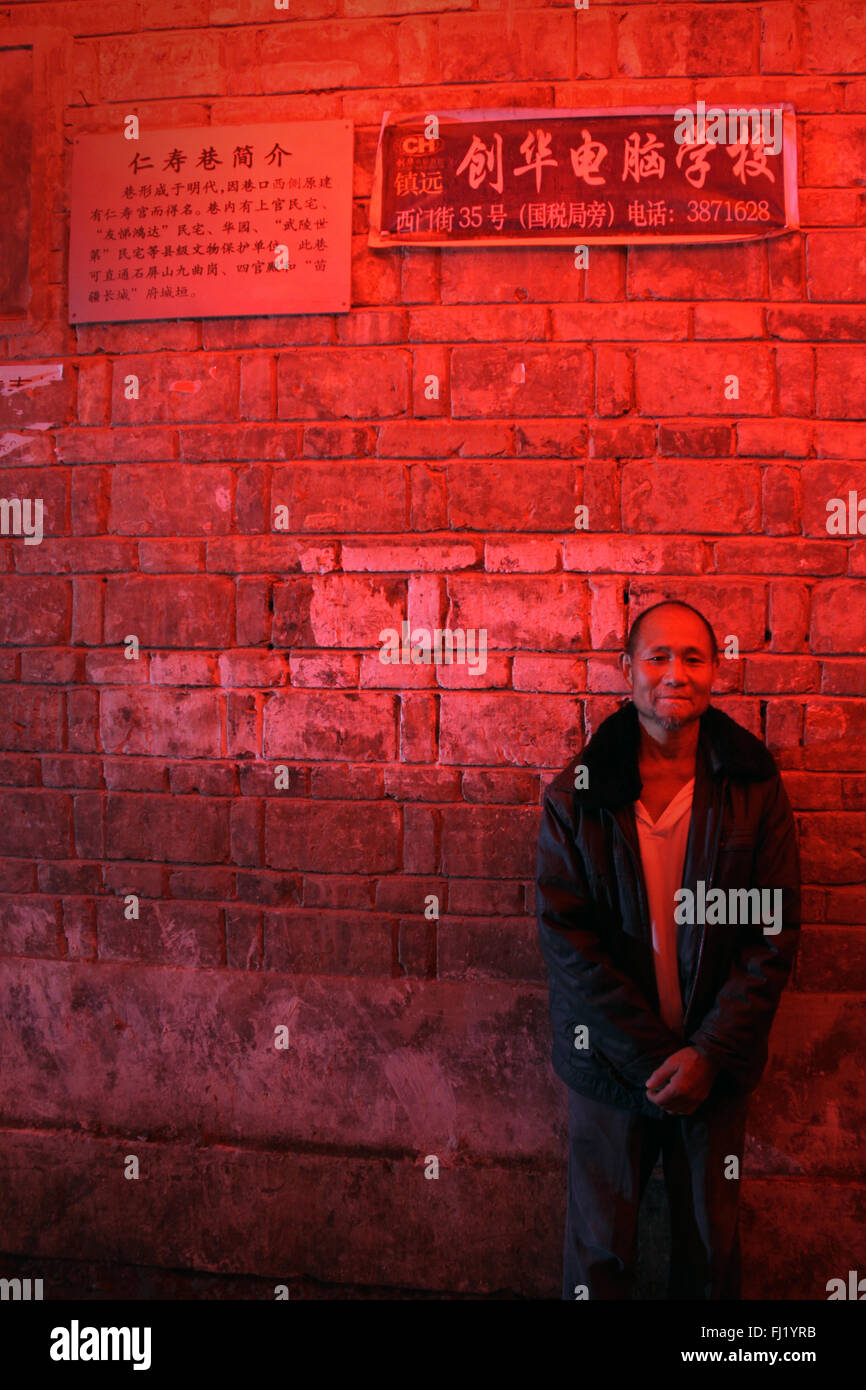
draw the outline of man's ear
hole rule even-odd
[[[622,672],[629,685],[631,685],[631,658],[627,651],[620,654],[619,662]]]

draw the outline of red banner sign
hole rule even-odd
[[[377,151],[369,239],[370,245],[543,244],[736,241],[777,235],[798,225],[795,117],[789,103],[770,107],[714,107],[701,101],[690,107],[570,110],[554,109],[499,109],[383,116]]]

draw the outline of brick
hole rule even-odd
[[[822,694],[845,694],[866,695],[866,668],[858,658],[843,659],[837,660],[823,660],[822,665]]]
[[[441,802],[461,800],[459,772],[455,768],[425,767],[411,764],[386,768],[384,772],[384,794],[398,802],[417,801]]]
[[[531,691],[569,692],[583,690],[585,686],[585,664],[578,659],[567,656],[543,656],[517,653],[513,659],[512,680],[514,690]]]
[[[463,250],[448,246],[442,253],[441,304],[512,304],[516,302],[532,304],[581,299],[584,275],[573,268],[574,254],[567,246],[545,247],[545,255],[540,257],[536,246],[486,246],[484,252],[484,274],[478,274],[478,250]]]
[[[815,349],[816,363],[816,415],[841,419],[861,420],[866,410],[866,370],[863,365],[862,353],[854,347],[820,345]]]
[[[100,734],[105,751],[110,753],[123,752],[171,757],[218,756],[220,751],[219,697],[210,691],[172,691],[122,690],[106,689],[101,695]]]
[[[814,398],[814,355],[812,347],[803,345],[786,344],[776,347],[777,400],[780,414],[807,416],[813,414]]]
[[[141,539],[137,545],[139,566],[142,572],[159,574],[172,573],[196,573],[206,569],[206,545],[204,541],[150,540]]]
[[[866,644],[866,610],[863,603],[866,598],[866,581],[839,579],[818,582],[814,587],[812,599],[812,618],[810,636],[811,649],[815,652],[835,655],[862,650]]]
[[[771,238],[767,243],[770,297],[774,300],[801,300],[803,296],[804,272],[804,239],[800,231]]]
[[[578,701],[567,696],[510,694],[465,695],[450,693],[442,696],[440,719],[440,756],[443,763],[531,766],[561,766],[568,760],[569,748],[579,744],[581,723]]]
[[[767,311],[767,329],[769,337],[810,341],[858,341],[863,338],[866,325],[866,314],[860,307],[812,305],[806,306],[798,305],[794,307],[773,308]]]
[[[437,700],[430,694],[406,692],[400,696],[400,758],[403,763],[434,763],[437,757]]]
[[[410,526],[412,530],[434,530],[443,529],[447,523],[447,493],[445,473],[443,469],[418,465],[411,468],[409,472],[410,484]]]
[[[173,795],[187,795],[197,792],[204,796],[235,796],[239,793],[234,765],[225,763],[196,761],[173,764],[169,769],[169,785]],[[230,887],[224,870],[212,874],[209,883],[211,887],[218,882],[220,886],[218,892],[214,889],[212,896],[225,896],[224,888]],[[191,879],[188,874],[184,882],[192,881],[201,892],[201,896],[209,896],[204,890],[205,872],[197,871]],[[183,896],[174,888],[175,876],[171,876],[173,896]],[[197,891],[190,896],[199,896]]]
[[[766,421],[740,420],[734,426],[736,438],[736,451],[741,455],[760,457],[787,457],[802,458],[810,454],[812,449],[813,429],[811,421],[783,419]]]
[[[63,955],[61,920],[57,901],[33,899],[18,903],[3,896],[0,900],[0,935],[3,941],[4,953],[10,955],[56,957]]]
[[[651,464],[626,464],[623,469],[623,522],[626,530],[638,532],[649,530],[707,533],[757,531],[760,518],[760,476],[757,467],[744,464],[722,465],[692,460]]]
[[[262,968],[263,950],[262,913],[256,909],[240,904],[234,904],[225,909],[226,929],[226,964],[229,969],[248,970],[258,970]]]
[[[549,457],[576,459],[585,453],[588,436],[587,426],[567,419],[557,420],[523,420],[515,425],[513,433],[513,453],[520,458]]]
[[[275,376],[273,355],[261,353],[245,353],[240,360],[239,403],[239,415],[246,420],[269,420],[273,418],[275,401],[274,382]]]
[[[507,914],[518,914],[523,910],[524,902],[523,884],[519,883],[494,880],[452,878],[448,879],[448,898],[449,910],[459,914],[487,915],[491,913]]]
[[[419,690],[432,689],[436,684],[436,668],[432,663],[410,664],[408,658],[406,663],[383,663],[378,653],[361,656],[359,685],[364,688],[402,690],[407,689]]]
[[[522,344],[516,347],[467,345],[454,347],[452,355],[452,411],[455,416],[527,416],[570,415],[590,408],[591,358],[588,349],[553,345],[541,346]]]
[[[792,693],[817,692],[820,687],[820,667],[817,661],[802,657],[759,656],[745,658],[744,689],[747,693]]]
[[[801,63],[805,72],[862,72],[866,63],[866,21],[861,7],[853,0],[809,0],[802,8],[801,31]],[[845,40],[840,44],[842,34]]]
[[[532,773],[509,769],[501,770],[486,768],[469,768],[463,773],[461,781],[463,798],[466,802],[487,804],[498,803],[509,805],[522,803],[537,804],[539,797],[539,778]]]
[[[799,533],[801,526],[802,508],[801,471],[791,467],[771,466],[762,471],[762,529],[768,534],[774,536]]]
[[[63,731],[63,698],[60,692],[25,686],[8,686],[3,695],[4,716],[0,732],[0,748],[7,750],[34,750],[42,752],[61,748]]]
[[[479,662],[477,654],[467,641],[468,657],[466,662],[456,660],[453,664],[444,662],[435,667],[436,681],[441,688],[454,690],[463,689],[479,690],[484,689],[506,689],[510,683],[510,658],[489,654]]]
[[[239,530],[245,533],[256,533],[265,529],[267,522],[267,506],[268,476],[264,468],[249,467],[241,470],[236,474],[235,499],[235,521]]]
[[[800,848],[804,878],[810,882],[830,882],[836,884],[862,884],[864,863],[866,856],[866,815],[859,813],[805,813],[800,818]]]
[[[765,295],[767,286],[763,251],[760,243],[731,243],[710,245],[636,246],[629,248],[627,293],[630,299],[692,299],[703,301],[716,299],[730,301],[732,283],[736,284],[743,299],[758,299]]]
[[[812,118],[806,117],[802,123],[800,179],[805,185],[817,188],[845,188],[851,185],[862,185],[863,177],[859,172],[863,167],[863,153],[866,140],[866,119],[863,115],[845,116],[833,114]]]
[[[330,873],[337,867],[344,873],[373,874],[400,868],[399,812],[396,807],[385,805],[366,805],[362,816],[356,803],[335,804],[328,802],[295,804],[269,802],[266,807],[265,836],[265,863],[272,868]]]
[[[71,635],[74,643],[100,644],[103,640],[103,610],[107,581],[101,578],[76,576],[73,580],[72,611],[72,624]],[[114,585],[125,581],[113,580]]]
[[[108,526],[112,532],[135,535],[156,535],[225,534],[231,527],[232,475],[228,468],[201,466],[157,468],[119,465],[112,474]]]
[[[228,851],[228,808],[226,804],[196,796],[178,798],[113,794],[108,797],[106,807],[106,853],[109,858],[177,862],[210,863],[223,861]]]
[[[224,647],[230,645],[230,635],[233,587],[229,580],[207,576],[185,576],[175,579],[169,587],[158,578],[131,575],[121,578],[107,578],[105,585],[105,642],[122,644],[128,633],[137,634],[141,646]]]
[[[218,967],[224,963],[223,910],[215,904],[171,902],[139,902],[139,920],[126,920],[123,899],[119,895],[115,901],[97,900],[97,926],[100,961],[138,961],[200,969]]]
[[[597,304],[587,302],[579,304],[552,305],[551,312],[554,339],[558,340],[603,342],[623,340],[633,343],[639,341],[685,339],[688,335],[689,308],[676,304],[627,302],[623,303]],[[598,249],[594,244],[590,249],[590,258],[595,255]]]
[[[390,918],[369,913],[328,912],[319,910],[263,911],[264,945],[263,969],[290,974],[314,974],[318,976],[353,976],[376,975],[390,977],[392,964],[392,923]]]
[[[813,704],[806,709],[804,735],[808,767],[826,770],[861,771],[866,753],[866,706],[863,702],[827,699]],[[866,840],[862,852],[866,857]]]
[[[311,579],[274,585],[274,640],[288,646],[355,646],[380,650],[380,631],[390,628],[398,632],[405,613],[406,593],[405,580],[372,578],[359,575],[322,575]]]
[[[733,433],[735,426],[731,424],[711,425],[663,425],[659,425],[659,454],[676,457],[710,457],[717,458],[729,455],[733,452]]]
[[[62,931],[66,949],[66,959],[78,961],[94,961],[97,956],[97,945],[95,904],[79,899],[65,899],[62,905],[63,912]]]
[[[851,423],[836,421],[830,422],[816,421],[814,425],[814,451],[817,458],[828,458],[839,457],[849,459],[857,456],[866,451],[866,426],[860,423]]]
[[[438,343],[518,340],[522,341],[546,340],[546,311],[540,307],[533,308],[526,305],[492,304],[469,307],[434,303],[416,309],[410,313],[408,336],[409,341],[427,344]],[[416,256],[424,250],[420,247],[412,247],[412,253]],[[494,253],[496,248],[486,248]]]
[[[336,318],[337,339],[339,344],[350,346],[368,346],[384,343],[402,343],[406,338],[406,315],[398,310],[385,309],[353,310],[346,314],[341,314]]]
[[[588,8],[577,13],[577,23],[575,33],[575,58],[574,77],[579,78],[608,78],[616,72],[616,39],[613,17],[606,9],[594,10]]]
[[[510,542],[493,541],[485,543],[484,554],[484,568],[488,573],[551,572],[559,568],[560,544],[555,540],[532,540],[522,541],[516,540]]]
[[[573,526],[580,471],[569,461],[523,462],[518,470],[510,460],[505,462],[473,462],[449,461],[446,472],[448,499],[448,524],[454,529],[485,530],[556,531]]]
[[[800,49],[796,7],[789,3],[778,3],[761,8],[760,65],[761,73],[796,73],[800,67]]]
[[[590,582],[591,601],[590,624],[590,644],[593,651],[608,649],[621,650],[625,639],[625,621],[624,602],[625,582],[620,579],[602,579],[592,578]]]
[[[292,532],[388,532],[402,530],[406,505],[406,471],[396,462],[365,461],[318,464],[295,463],[289,468],[276,468],[273,474],[271,527],[274,519],[274,509],[281,505],[288,509],[288,529]]]
[[[356,545],[344,541],[342,545],[342,567],[345,572],[359,571],[376,572],[411,571],[416,572],[429,571],[442,572],[476,567],[479,559],[480,541],[448,541],[443,543],[420,540],[408,542],[375,543]]]
[[[773,364],[768,349],[762,345],[741,343],[720,345],[696,344],[672,345],[637,346],[635,378],[637,408],[641,414],[664,415],[764,415],[772,413],[773,397]],[[727,378],[733,375],[738,378],[739,397],[726,397]]]
[[[412,359],[412,413],[417,418],[428,416],[443,416],[447,418],[450,414],[450,352],[448,348],[429,344],[415,350]]]
[[[215,31],[192,29],[178,32],[166,31],[155,34],[113,35],[109,43],[100,42],[100,95],[103,101],[126,100],[129,90],[135,90],[139,100],[187,97],[193,92],[211,96],[225,92],[225,77],[220,55],[220,35]],[[181,73],[186,73],[186,80],[181,80]]]
[[[4,795],[5,814],[0,823],[0,855],[31,857],[38,861],[51,858],[70,858],[72,851],[72,798],[61,792],[29,790],[7,790]]]
[[[631,356],[627,350],[602,345],[595,348],[596,411],[599,416],[614,416],[626,414],[633,406],[633,365]]]
[[[374,692],[293,690],[276,692],[268,697],[264,718],[264,756],[273,760],[346,758],[352,760],[389,761],[396,757],[396,700],[392,694]]]
[[[291,684],[297,687],[322,687],[326,688],[343,687],[357,688],[359,677],[359,659],[355,654],[336,652],[324,652],[305,655],[292,652],[289,657]],[[253,685],[270,684],[283,684],[282,678],[275,678],[271,681],[255,680],[243,680],[236,683]],[[263,661],[270,661],[270,654],[259,654]]]
[[[437,930],[435,922],[422,919],[401,920],[398,929],[397,963],[401,976],[432,980],[437,977],[436,957],[437,939]]]
[[[570,78],[574,57],[575,16],[567,12],[545,11],[516,11],[509,14],[506,27],[498,14],[441,14],[439,18],[440,63],[440,81],[444,83],[523,80],[530,71],[535,80]]]
[[[381,419],[401,414],[407,409],[409,400],[409,357],[407,353],[387,348],[376,349],[331,347],[324,350],[287,351],[280,354],[278,361],[278,419],[316,419],[324,418]]]
[[[439,827],[438,812],[425,806],[409,804],[403,808],[403,854],[402,869],[405,874],[435,874],[440,871],[439,854]]]
[[[113,426],[237,419],[238,383],[238,363],[224,354],[196,353],[151,354],[116,358],[112,362],[111,417]],[[139,397],[134,400],[125,397],[125,379],[134,374],[139,380]]]
[[[533,651],[553,649],[572,650],[586,646],[587,620],[587,591],[584,582],[564,575],[509,577],[491,576],[483,580],[467,576],[450,576],[448,580],[449,605],[446,625],[451,628],[487,628],[487,650],[515,648]]]
[[[647,456],[654,452],[657,430],[653,424],[629,420],[624,422],[608,421],[593,423],[591,437],[590,456],[594,458],[620,458],[634,456]]]
[[[512,453],[512,427],[510,423],[486,420],[445,422],[417,421],[384,422],[379,429],[377,453],[381,457],[441,459],[450,455],[489,457]]]
[[[588,265],[581,278],[585,278],[585,289],[584,298],[589,301],[602,301],[619,300],[626,297],[626,251],[624,247],[610,247],[594,245],[589,248]],[[569,259],[566,264],[569,269],[573,271],[573,259]],[[566,294],[559,293],[555,297],[559,299],[569,298]],[[574,271],[574,277],[579,276],[581,272]]]
[[[444,808],[442,812],[442,872],[448,877],[487,877],[500,875],[504,878],[523,878],[533,875],[540,816],[538,809],[474,806]]]
[[[2,783],[7,785],[30,786],[35,787],[41,785],[41,765],[37,758],[12,755],[4,757],[0,756],[0,773],[2,773]]]
[[[618,71],[632,77],[664,76],[668,78],[683,76],[693,77],[728,73],[741,74],[744,55],[756,52],[759,35],[757,13],[738,6],[726,6],[722,11],[702,5],[677,5],[650,7],[641,6],[624,11],[617,30],[617,55]]]
[[[447,915],[440,922],[438,932],[439,979],[464,980],[492,979],[543,982],[546,978],[544,963],[538,948],[536,922],[530,917],[509,918],[457,918]]]
[[[308,874],[298,880],[302,885],[302,899],[305,906],[317,906],[328,908],[354,910],[363,910],[372,908],[375,880],[371,877],[358,878],[335,874],[316,876]],[[283,901],[279,897],[271,895],[266,900],[278,905]]]
[[[844,571],[845,561],[843,547],[791,538],[765,539],[761,537],[745,537],[743,539],[717,540],[713,546],[717,571],[722,574],[799,574],[810,576],[837,574]]]
[[[72,592],[69,582],[58,578],[41,578],[17,575],[0,576],[0,642],[18,645],[30,644],[41,645],[61,643],[70,637]]]
[[[258,36],[259,76],[263,91],[308,93],[311,86],[322,89],[356,88],[360,85],[385,86],[392,80],[396,63],[397,24],[374,18],[368,21],[356,20],[346,23],[330,19],[325,26],[316,21],[267,26]]]

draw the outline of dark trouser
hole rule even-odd
[[[634,1291],[639,1205],[660,1152],[663,1158],[664,1179],[671,1213],[671,1262],[668,1295],[670,1299],[740,1299],[740,1250],[737,1224],[740,1178],[724,1176],[730,1169],[729,1155],[736,1155],[741,1169],[749,1094],[711,1096],[691,1115],[660,1115],[658,1120],[596,1101],[568,1088],[569,1122],[568,1194],[564,1253],[563,1300],[575,1300],[575,1286],[586,1286],[589,1299],[631,1299]]]

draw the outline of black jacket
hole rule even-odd
[[[660,1020],[646,891],[633,807],[642,790],[637,758],[640,727],[636,708],[630,700],[603,722],[585,748],[547,787],[538,846],[536,893],[539,939],[548,972],[555,1072],[574,1090],[606,1102],[658,1118],[664,1113],[645,1097],[645,1083],[658,1064],[690,1042],[721,1066],[711,1094],[753,1090],[766,1064],[768,1033],[800,939],[800,868],[794,817],[776,764],[765,743],[711,704],[700,719],[693,804],[682,883],[696,893],[699,879],[709,888],[781,888],[782,931],[765,935],[761,925],[685,924],[678,926],[678,957],[684,1012],[682,1037]],[[588,787],[575,790],[575,770],[582,764],[588,769]],[[588,1026],[588,1047],[577,1047],[575,1028]]]

